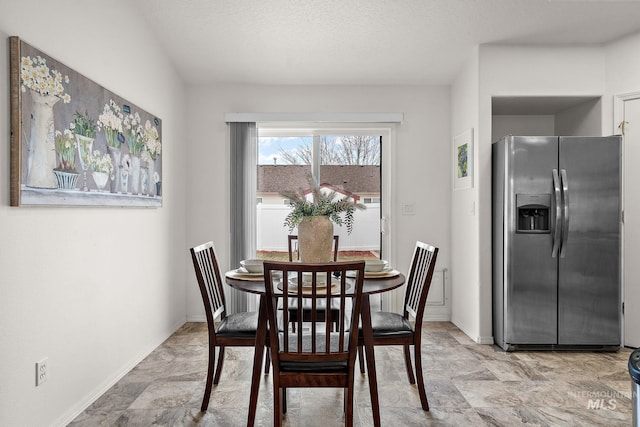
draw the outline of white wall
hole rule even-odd
[[[479,328],[480,305],[479,258],[480,246],[478,224],[478,190],[481,183],[477,183],[478,169],[478,109],[479,82],[478,77],[478,49],[475,50],[456,78],[452,88],[452,111],[451,126],[453,138],[469,129],[473,129],[474,141],[473,159],[474,163],[473,176],[474,188],[453,190],[451,201],[451,233],[452,257],[450,278],[451,288],[452,322],[473,339],[478,342],[486,342]],[[451,138],[448,143],[449,149],[449,165],[453,163],[453,142]],[[451,182],[452,178],[448,176],[446,181]],[[451,176],[451,165],[448,172]]]
[[[449,243],[450,169],[450,96],[448,87],[398,86],[269,86],[226,85],[191,87],[189,91],[189,142],[190,146],[188,200],[190,211],[186,243],[193,245],[209,240],[214,241],[222,270],[230,268],[229,263],[229,208],[225,201],[229,199],[229,132],[222,115],[228,112],[404,112],[404,122],[397,126],[395,157],[392,161],[394,182],[391,195],[392,199],[393,260],[402,271],[406,272],[416,240],[423,240],[441,248],[437,269],[449,267],[450,247]],[[194,319],[202,318],[202,304],[194,277],[190,277],[188,288],[188,317]],[[403,215],[398,207],[404,201],[415,201],[416,215]]]
[[[602,110],[602,100],[591,100],[559,112],[555,116],[555,135],[566,136],[598,136],[602,135],[602,123],[603,119]]]
[[[606,99],[611,103],[614,96],[640,92],[640,57],[637,53],[640,48],[640,33],[624,38],[607,46],[605,50],[606,58]],[[619,134],[618,123],[613,123],[613,117],[605,115],[603,134],[607,135],[614,134]],[[611,111],[609,107],[606,111]]]
[[[507,135],[555,135],[555,115],[494,115],[492,118],[492,134],[491,141],[494,142]]]
[[[0,0],[0,100],[0,128],[3,132],[0,162],[0,289],[0,426],[31,426],[64,425],[185,321],[185,269],[188,254],[185,243],[186,201],[185,95],[183,85],[130,3],[124,0],[101,1],[97,0],[22,1]],[[9,117],[8,36],[18,36],[28,43],[163,120],[163,184],[164,206],[158,209],[80,208],[9,208]],[[35,388],[35,362],[48,356],[50,381]]]

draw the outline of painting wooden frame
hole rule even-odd
[[[9,38],[10,52],[10,157],[10,206],[87,206],[162,207],[162,123],[160,119],[108,90],[13,35]]]
[[[465,189],[473,187],[473,161],[474,157],[473,148],[473,129],[469,129],[453,139],[453,185],[454,189]]]

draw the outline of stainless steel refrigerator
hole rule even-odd
[[[617,136],[607,137],[560,137],[506,136],[492,145],[493,246],[493,331],[495,343],[506,350],[533,348],[549,349],[580,348],[615,350],[620,347],[622,310],[621,293],[621,138]]]

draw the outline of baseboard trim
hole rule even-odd
[[[488,345],[492,345],[494,344],[494,340],[493,336],[479,336],[475,341],[479,344]]]

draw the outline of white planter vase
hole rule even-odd
[[[88,191],[87,182],[87,171],[89,167],[89,159],[92,153],[94,138],[83,136],[75,133],[76,143],[78,150],[79,158],[83,172],[83,182],[82,191]]]
[[[147,162],[148,173],[148,177],[149,181],[148,190],[147,194],[152,197],[156,195],[156,187],[154,179],[155,169],[155,160],[154,160],[150,158]]]
[[[104,172],[94,172],[96,171],[92,172],[92,176],[97,187],[100,191],[104,190],[105,187],[109,179],[109,174]]]
[[[53,95],[43,95],[30,89],[31,99],[31,114],[29,146],[29,150],[25,185],[30,187],[45,188],[57,188],[58,186],[56,178],[53,171],[56,166],[56,161],[53,106],[61,99]]]
[[[121,182],[120,163],[121,165],[121,151],[119,147],[114,147],[107,145],[107,151],[110,157],[115,171],[114,178],[111,182],[110,188],[112,193],[116,193],[121,192],[122,185]],[[124,191],[126,194],[126,185]]]
[[[75,189],[75,188],[79,175],[78,173],[73,173],[54,170],[54,174],[56,178],[57,182],[58,188],[63,189]]]
[[[137,195],[140,191],[140,176],[141,172],[140,167],[140,157],[131,155],[131,160],[131,167],[130,167],[128,180],[130,185],[130,192]]]

